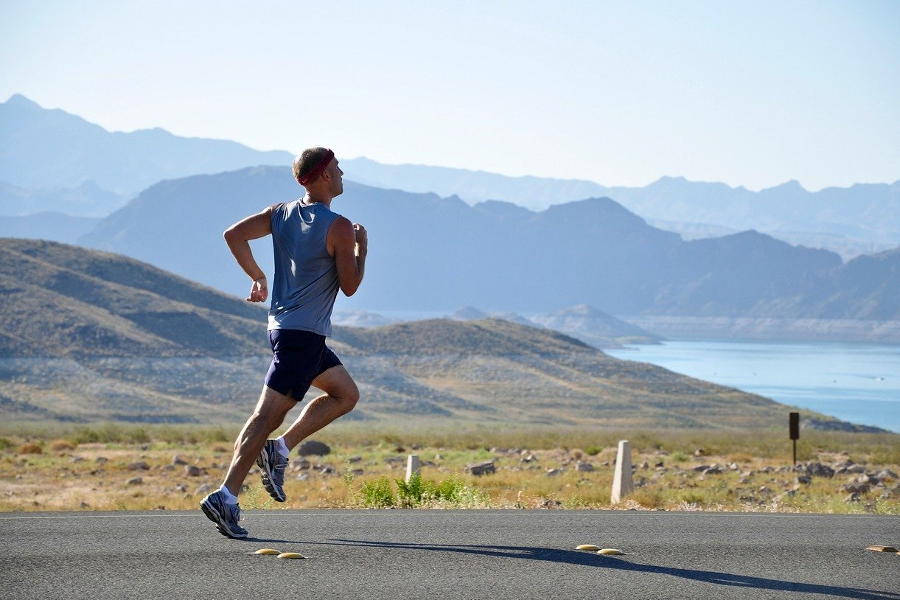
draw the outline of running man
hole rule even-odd
[[[355,224],[331,210],[332,200],[343,192],[342,172],[332,150],[320,147],[306,149],[293,161],[293,176],[307,191],[302,199],[274,205],[233,225],[224,232],[224,237],[237,262],[252,281],[248,302],[264,302],[268,295],[267,279],[254,258],[248,241],[272,234],[275,268],[267,331],[274,354],[258,404],[236,440],[233,458],[222,486],[201,501],[201,508],[222,534],[234,538],[245,538],[249,532],[239,525],[240,513],[237,496],[254,461],[260,467],[263,484],[274,499],[282,503],[286,498],[282,487],[290,450],[307,437],[353,409],[359,397],[357,386],[338,358],[324,343],[331,332],[331,312],[339,288],[347,296],[354,295],[362,282],[367,252],[367,232],[363,226]],[[281,437],[267,440],[268,435],[280,426],[289,410],[302,400],[310,385],[324,392],[305,407],[297,419]]]

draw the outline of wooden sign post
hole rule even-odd
[[[789,415],[789,435],[793,445],[793,463],[795,467],[797,463],[797,441],[799,438],[799,412],[791,412]]]

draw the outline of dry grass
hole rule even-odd
[[[272,501],[252,474],[241,498],[242,508],[365,507],[363,486],[386,476],[390,482],[403,476],[406,454],[417,453],[423,462],[422,477],[435,483],[454,479],[477,494],[466,506],[505,508],[579,508],[606,509],[783,511],[900,514],[900,485],[889,479],[850,502],[841,487],[853,476],[816,477],[804,484],[790,468],[790,446],[786,436],[766,432],[630,431],[536,429],[429,431],[372,430],[353,424],[331,428],[318,438],[332,446],[333,453],[323,458],[311,457],[307,466],[294,459],[285,486],[289,501],[283,504]],[[239,429],[109,426],[28,431],[0,436],[0,510],[98,510],[195,509],[206,489],[219,486],[231,457],[231,438]],[[804,432],[798,458],[830,464],[850,459],[873,473],[885,469],[900,472],[900,450],[897,436]],[[633,450],[635,492],[617,506],[608,502],[617,440],[630,439]],[[479,478],[466,473],[465,464],[494,459],[498,471]],[[184,465],[172,464],[175,455],[202,469],[200,476],[188,476]],[[714,464],[722,466],[722,474],[702,474],[693,467]],[[594,471],[577,471],[579,461],[593,465]],[[145,462],[148,468],[133,470],[136,462]],[[139,476],[141,483],[126,483]]]

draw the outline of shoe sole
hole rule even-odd
[[[278,502],[285,502],[286,497],[282,488],[280,495],[279,494],[271,480],[269,473],[271,473],[271,467],[267,458],[267,454],[264,449],[257,458],[256,463],[261,470],[261,476],[264,487],[271,497]]]
[[[200,506],[207,517],[217,525],[217,530],[223,535],[227,537],[238,539],[247,538],[247,533],[239,534],[241,533],[232,533],[227,526],[222,520],[218,512],[211,507],[208,502],[204,500]]]

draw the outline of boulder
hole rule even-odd
[[[187,476],[195,477],[199,476],[203,473],[200,468],[194,465],[185,465],[184,471]]]
[[[210,483],[205,483],[199,486],[198,486],[195,492],[196,495],[207,494],[211,492],[215,489]]]
[[[485,461],[478,463],[470,464],[466,466],[466,470],[473,475],[478,476],[496,473],[496,468],[493,461]]]
[[[313,440],[306,440],[297,447],[297,454],[301,456],[306,456],[311,455],[322,456],[330,454],[331,449],[327,444]]]
[[[126,468],[131,471],[140,470],[149,470],[150,468],[146,462],[142,461],[138,461],[130,464]]]
[[[821,463],[815,462],[805,463],[804,468],[807,474],[814,477],[825,477],[830,478],[835,475],[835,471],[830,467]]]

